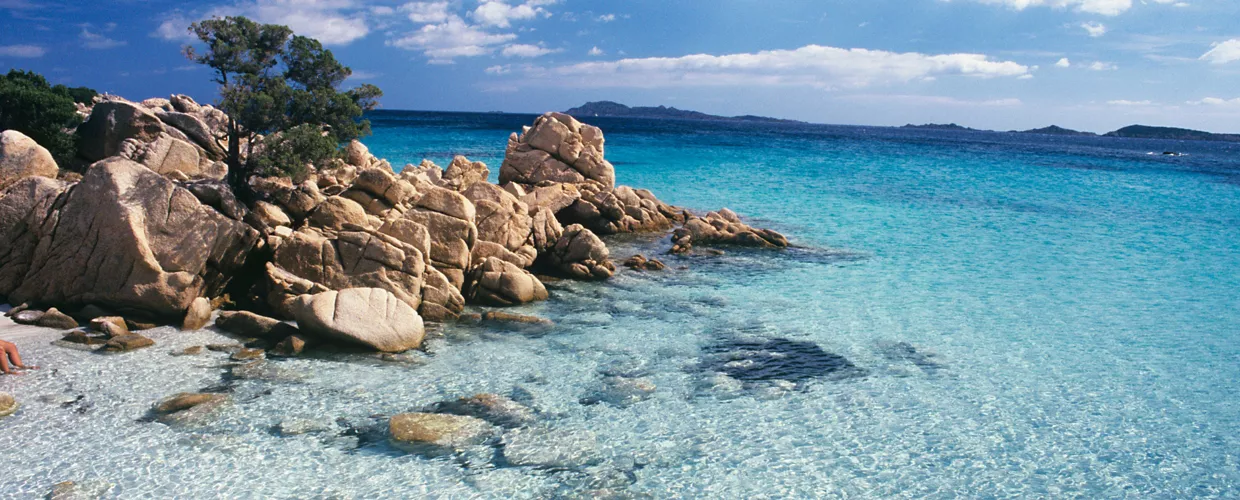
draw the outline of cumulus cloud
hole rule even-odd
[[[404,4],[399,8],[403,12],[407,12],[410,20],[415,23],[440,23],[448,20],[449,16],[448,6],[450,5],[446,2],[412,2]]]
[[[1055,64],[1056,67],[1063,68],[1067,68],[1071,67],[1071,61],[1065,57],[1058,60]]]
[[[0,46],[0,56],[6,57],[27,58],[39,58],[46,54],[46,49],[37,45],[21,44],[15,45],[6,45]]]
[[[513,6],[498,0],[486,0],[469,14],[475,21],[485,26],[493,26],[503,28],[511,27],[511,21],[518,20],[530,19],[547,12],[539,6],[543,2],[529,2]]]
[[[97,50],[101,50],[114,48],[126,45],[128,42],[112,39],[100,33],[90,31],[90,25],[84,25],[79,35],[83,47],[88,49]],[[108,24],[114,29],[115,24]]]
[[[1240,60],[1240,39],[1232,39],[1222,42],[1217,42],[1213,44],[1211,49],[1201,56],[1200,60],[1206,61],[1213,64],[1223,64]]]
[[[606,23],[611,22],[616,20],[616,14],[608,14],[600,15],[595,19],[599,22]]]
[[[408,50],[420,50],[434,62],[448,62],[457,57],[469,57],[489,54],[498,46],[508,43],[516,38],[516,34],[493,33],[487,32],[475,26],[470,25],[458,16],[452,15],[443,23],[426,25],[402,38],[389,41],[389,45]]]
[[[363,6],[355,0],[251,0],[213,9],[193,18],[200,19],[241,15],[262,23],[288,25],[297,34],[317,39],[326,45],[345,45],[366,36],[370,31]],[[176,12],[167,16],[153,35],[171,41],[190,41],[187,29],[191,21],[184,13]]]
[[[958,75],[986,78],[1001,77],[1019,77],[1030,74],[1030,67],[1009,61],[996,61],[979,54],[954,54],[932,55],[810,45],[795,49],[721,55],[696,54],[679,57],[634,58],[605,62],[587,62],[548,68],[527,68],[527,77],[569,86],[592,87],[625,87],[648,88],[687,86],[803,86],[824,89],[860,88],[875,85],[902,83],[941,76]]]
[[[1088,69],[1094,71],[1108,71],[1117,70],[1118,66],[1112,63],[1099,61],[1091,63],[1087,67]]]
[[[603,50],[596,46],[593,47],[593,48],[588,51],[588,55],[593,56],[601,56],[605,54]]]
[[[1108,31],[1105,25],[1097,22],[1085,22],[1078,25],[1087,32],[1090,37],[1096,38],[1105,35]]]
[[[508,57],[534,58],[560,51],[556,49],[549,49],[541,46],[528,44],[512,44],[504,47],[501,52],[502,55]]]
[[[1132,7],[1132,0],[973,0],[982,3],[1003,5],[1018,10],[1023,10],[1030,7],[1048,7],[1062,9],[1071,8],[1080,12],[1097,14],[1109,16],[1114,16],[1124,13]]]
[[[494,65],[496,66],[491,66],[485,69],[485,73],[490,74],[500,75],[509,73],[511,70],[511,65]]]

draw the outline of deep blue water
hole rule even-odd
[[[702,211],[727,206],[756,224],[783,231],[799,247],[783,251],[728,250],[723,256],[668,256],[663,234],[608,238],[615,259],[639,252],[664,258],[669,270],[653,274],[623,270],[606,283],[550,283],[551,300],[516,309],[555,320],[555,328],[526,331],[447,324],[416,363],[381,363],[367,357],[323,356],[269,362],[272,372],[230,380],[223,355],[173,357],[167,352],[226,339],[212,332],[154,331],[157,347],[112,358],[22,339],[23,354],[45,368],[0,384],[25,404],[19,413],[0,422],[0,439],[26,443],[0,453],[0,497],[40,497],[59,481],[112,485],[108,497],[276,497],[588,498],[609,492],[618,498],[1064,498],[1240,497],[1240,162],[1235,144],[928,131],[859,127],[686,122],[597,118],[620,183],[650,189],[667,202]],[[480,392],[508,394],[540,410],[533,441],[505,435],[501,460],[496,446],[482,446],[457,456],[429,458],[399,452],[365,431],[389,415]],[[386,112],[374,114],[370,150],[397,165],[430,159],[444,166],[455,153],[486,162],[497,175],[508,135],[535,119],[526,115]],[[233,383],[234,404],[201,429],[179,429],[136,421],[165,394],[220,385]],[[564,466],[512,466],[530,453]],[[321,430],[299,434],[281,432],[292,422],[309,422]]]

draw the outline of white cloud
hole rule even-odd
[[[537,45],[525,44],[512,44],[504,47],[501,52],[502,56],[510,57],[533,58],[560,51],[556,49],[549,49]]]
[[[1132,8],[1132,0],[973,0],[987,4],[1000,4],[1018,10],[1023,10],[1030,7],[1038,7],[1043,6],[1061,9],[1072,8],[1076,11],[1111,16],[1116,16]]]
[[[608,23],[616,20],[616,14],[610,14],[600,15],[595,19],[599,22]]]
[[[1135,101],[1129,100],[1111,100],[1106,103],[1114,106],[1137,107],[1151,106],[1155,104],[1148,100]]]
[[[803,86],[824,89],[859,88],[874,85],[904,83],[938,76],[959,75],[987,78],[996,77],[1019,77],[1030,73],[1030,67],[1008,61],[994,61],[981,54],[957,54],[929,55],[917,53],[897,53],[878,50],[850,49],[811,45],[792,50],[778,50],[722,55],[699,54],[676,57],[625,59],[608,62],[588,62],[549,68],[531,68],[526,71],[532,79],[543,79],[567,86],[652,88],[682,86]]]
[[[101,50],[114,48],[126,45],[127,42],[109,38],[104,35],[99,33],[91,32],[87,26],[83,26],[78,39],[82,40],[82,46],[88,49],[97,50]]]
[[[1201,56],[1200,60],[1207,61],[1213,64],[1223,64],[1240,60],[1240,39],[1232,39],[1222,42],[1217,42],[1213,44],[1211,49]]]
[[[496,46],[515,40],[516,34],[490,33],[468,24],[458,16],[452,15],[443,23],[426,25],[402,38],[389,41],[389,45],[409,50],[420,50],[435,63],[446,63],[457,57],[473,57],[492,53]]]
[[[1117,70],[1118,66],[1112,63],[1097,61],[1099,62],[1094,62],[1087,66],[1088,69],[1094,71],[1108,71]]]
[[[1235,107],[1240,108],[1240,98],[1226,99],[1211,97],[1207,97],[1197,101],[1188,101],[1188,104],[1193,105],[1198,105],[1222,107]]]
[[[1105,35],[1108,31],[1105,25],[1097,22],[1085,22],[1078,25],[1087,32],[1090,37],[1096,38]]]
[[[27,58],[39,58],[46,54],[46,49],[38,45],[22,44],[16,45],[6,45],[0,46],[0,56],[6,57]]]
[[[187,30],[191,22],[183,16],[179,14],[172,14],[171,16],[162,21],[158,28],[150,35],[167,41],[171,41],[189,43],[198,39]]]
[[[483,25],[504,28],[510,27],[511,21],[529,19],[533,18],[546,11],[538,6],[541,2],[533,2],[512,6],[500,0],[486,0],[470,14],[473,19]]]
[[[1058,60],[1055,64],[1056,67],[1063,68],[1067,68],[1071,67],[1071,61],[1065,57]]]
[[[593,48],[588,51],[588,55],[593,56],[601,56],[605,54],[603,50],[596,46],[593,47]]]
[[[317,39],[325,45],[345,45],[366,36],[370,31],[365,14],[364,6],[356,0],[247,0],[230,5],[215,8],[190,18],[185,12],[171,12],[155,31],[154,36],[170,41],[190,42],[195,39],[186,31],[192,19],[197,19],[241,15],[262,23],[288,25],[297,34]]]
[[[484,69],[485,73],[490,74],[500,75],[509,73],[511,70],[511,65],[496,65]]]
[[[449,16],[448,9],[448,2],[411,2],[403,5],[399,8],[403,12],[408,12],[408,17],[412,22],[421,24],[428,23],[440,23],[448,20]]]

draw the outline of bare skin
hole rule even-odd
[[[27,366],[23,364],[17,348],[13,343],[6,341],[0,340],[0,373],[11,375],[19,375],[22,373],[16,370],[34,369],[38,367],[35,366]]]

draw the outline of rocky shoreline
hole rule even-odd
[[[64,331],[62,342],[110,352],[125,352],[153,345],[140,331],[166,324],[193,331],[210,325],[247,340],[253,356],[297,356],[308,346],[334,344],[391,354],[422,347],[427,324],[458,321],[542,325],[546,320],[498,311],[463,315],[466,304],[502,308],[548,299],[545,281],[562,280],[608,280],[617,270],[602,236],[633,232],[668,233],[673,253],[695,252],[705,245],[736,245],[767,248],[787,247],[787,239],[773,231],[751,228],[726,209],[700,216],[662,202],[649,191],[615,184],[615,169],[604,157],[603,131],[561,113],[547,113],[511,137],[494,185],[487,165],[457,156],[446,169],[427,161],[397,171],[354,140],[330,166],[314,169],[301,178],[251,176],[245,193],[235,193],[226,182],[227,115],[183,95],[133,102],[107,95],[78,110],[87,119],[79,128],[81,168],[59,168],[46,150],[17,131],[4,131],[0,167],[0,299],[15,305],[7,314],[14,322]],[[635,255],[623,264],[643,272],[663,269],[659,260]]]

